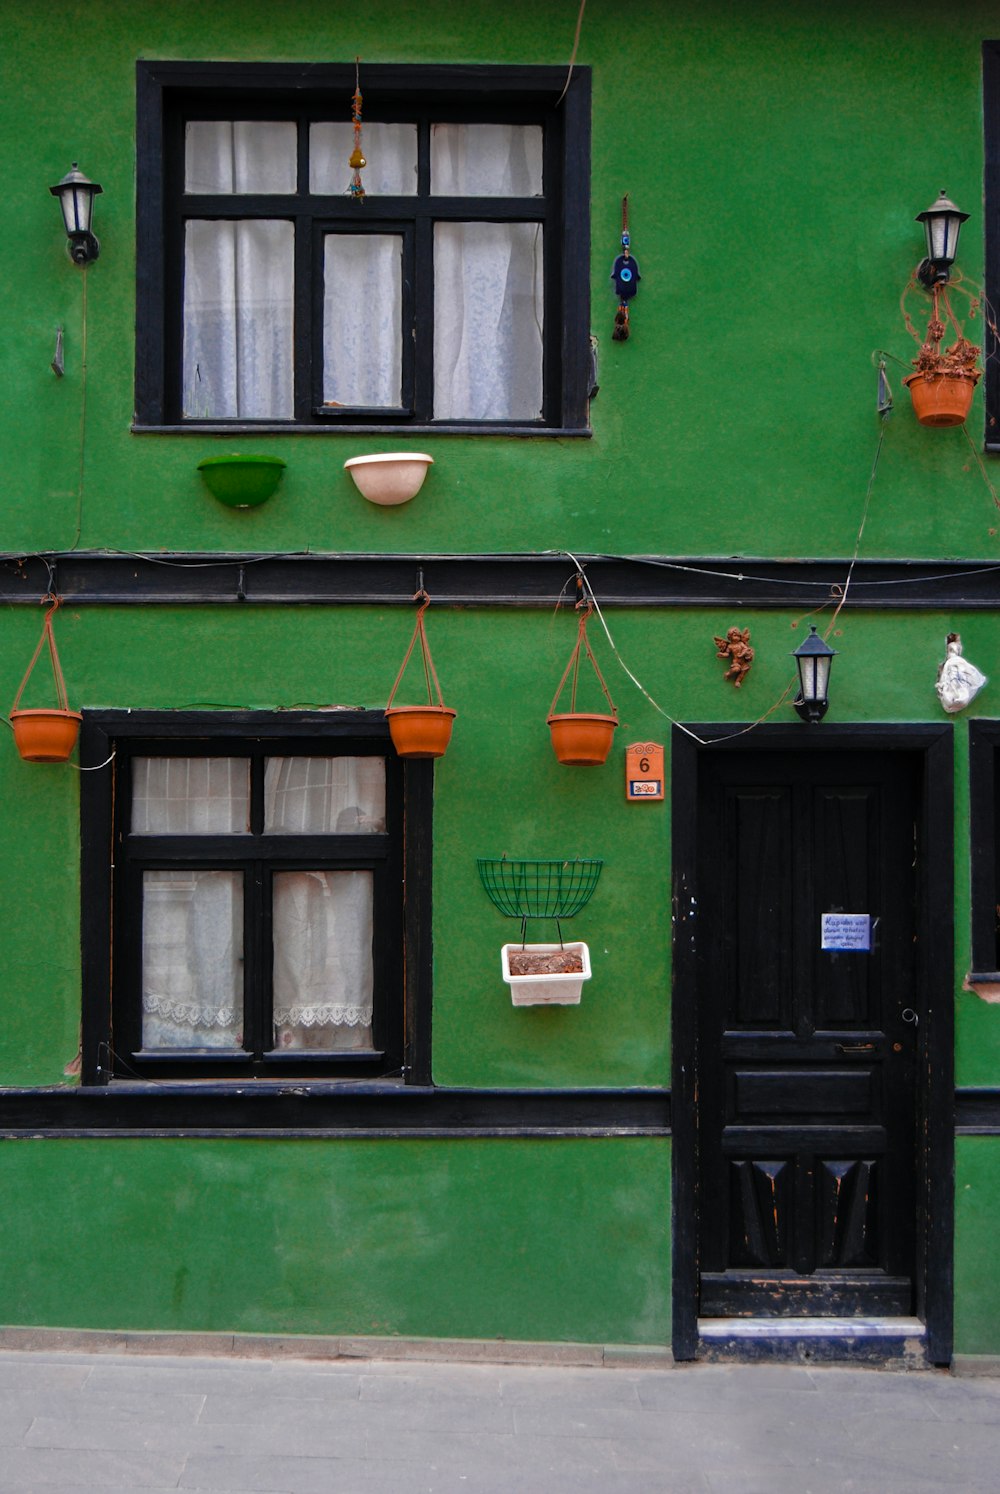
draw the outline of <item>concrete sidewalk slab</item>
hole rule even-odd
[[[658,1368],[364,1360],[360,1362],[272,1359],[64,1352],[0,1351],[0,1489],[5,1494],[188,1490],[223,1494],[584,1494],[889,1494],[945,1488],[958,1494],[995,1494],[1000,1453],[1000,1377],[960,1378],[941,1371],[899,1372],[796,1365],[692,1365]]]

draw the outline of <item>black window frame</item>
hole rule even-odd
[[[590,165],[590,69],[575,67],[568,83],[565,67],[378,64],[363,67],[362,85],[370,118],[418,119],[420,145],[418,166],[425,191],[428,171],[428,123],[449,120],[543,123],[544,127],[544,198],[368,198],[360,204],[348,197],[186,197],[183,191],[183,125],[187,118],[296,118],[299,122],[299,183],[304,186],[303,136],[311,119],[349,118],[355,64],[141,62],[137,63],[137,262],[135,431],[313,433],[320,431],[449,434],[588,435],[591,356],[589,329]],[[182,201],[189,217],[297,216],[314,229],[296,234],[295,345],[295,411],[292,420],[182,419],[180,414],[183,269]],[[433,311],[431,239],[434,219],[460,221],[542,221],[546,244],[542,419],[538,421],[433,421],[429,416]],[[408,394],[414,402],[412,413],[322,410],[316,398],[317,298],[321,298],[322,274],[314,262],[316,227],[321,220],[375,231],[384,223],[413,225],[415,359]]]
[[[1000,814],[1000,720],[974,719],[969,721],[969,768],[971,892],[971,978],[1000,982]]]
[[[985,288],[987,300],[995,306],[1000,298],[1000,40],[985,40],[983,44],[984,180]],[[983,314],[983,341],[985,420],[985,450],[1000,453],[1000,361],[997,356],[1000,346],[993,316]]]
[[[81,733],[81,786],[82,1080],[88,1086],[117,1081],[206,1080],[258,1085],[316,1080],[398,1084],[430,1084],[430,868],[433,762],[397,758],[382,712],[84,711]],[[143,870],[153,868],[243,870],[249,898],[246,991],[248,1032],[259,1052],[238,1054],[225,1050],[141,1050],[141,886]],[[264,893],[275,870],[372,868],[376,887],[374,1047],[358,1054],[263,1049],[270,1026],[269,983],[270,913]],[[381,755],[387,764],[387,824],[385,835],[264,835],[260,810],[265,756]],[[250,758],[253,813],[250,835],[137,836],[130,832],[131,761],[138,756],[233,756]]]

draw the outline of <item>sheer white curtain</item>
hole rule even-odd
[[[436,419],[537,420],[542,415],[543,337],[543,237],[540,223],[437,223],[434,238],[435,298],[434,414]],[[431,130],[431,195],[531,197],[542,195],[542,129],[536,126],[437,124]]]
[[[293,414],[293,319],[294,229],[291,221],[188,219],[185,231],[184,288],[183,415],[188,418],[289,419]],[[289,121],[192,121],[185,128],[185,190],[189,193],[231,194],[296,192],[296,124]]]
[[[185,229],[183,381],[183,415],[188,418],[292,419],[293,413],[293,313],[294,227],[290,221],[255,219],[232,221],[191,219]]]
[[[283,1049],[348,1050],[371,1047],[374,980],[373,951],[373,877],[371,871],[310,871],[277,872],[273,882],[273,1012],[275,1045]],[[277,834],[376,834],[385,832],[385,763],[381,757],[278,757],[268,759],[265,768],[265,832]]]
[[[143,873],[142,1010],[142,1045],[145,1050],[186,1048],[241,1049],[243,1008],[243,876],[236,872],[151,870]]]
[[[325,236],[324,272],[323,397],[327,405],[384,408],[402,404],[402,238],[398,235],[329,234]]]
[[[434,367],[434,419],[535,420],[541,418],[543,390],[543,323],[542,226],[534,223],[437,223],[434,234],[435,322]]]
[[[371,1047],[374,980],[373,953],[373,874],[369,871],[316,871],[277,872],[273,882],[273,935],[274,947],[273,998],[274,1042],[279,1048],[337,1050]]]
[[[265,767],[265,833],[352,834],[386,832],[385,761],[380,757],[296,757],[268,757]]]
[[[415,124],[369,121],[363,126],[363,152],[367,163],[362,175],[366,193],[372,196],[415,195],[417,188],[417,132]],[[341,195],[347,191],[352,172],[348,162],[354,145],[352,124],[349,120],[317,123],[310,126],[310,192],[322,195]]]

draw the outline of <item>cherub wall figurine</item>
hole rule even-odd
[[[754,658],[754,650],[750,643],[750,628],[741,629],[730,626],[725,637],[714,637],[718,658],[728,660],[731,664],[722,678],[731,681],[736,688],[740,687],[751,668]]]
[[[960,635],[951,632],[946,639],[947,657],[939,666],[935,687],[943,710],[953,714],[967,708],[988,679],[973,665],[962,657],[962,645]]]

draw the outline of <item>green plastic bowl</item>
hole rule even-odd
[[[232,454],[205,458],[197,465],[209,490],[215,498],[227,506],[235,508],[251,508],[264,503],[276,490],[286,464],[284,460],[273,456]]]

